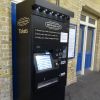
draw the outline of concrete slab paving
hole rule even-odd
[[[78,82],[74,84],[67,87],[66,86],[66,91],[65,100],[100,100],[100,72],[92,72],[90,73],[89,73],[84,76],[79,76],[78,78]]]

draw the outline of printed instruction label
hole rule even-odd
[[[68,33],[62,32],[61,31],[60,42],[63,43],[67,43],[68,41]]]

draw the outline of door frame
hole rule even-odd
[[[82,68],[80,74],[83,75],[85,74],[85,60],[86,52],[87,38],[88,31],[88,27],[94,28],[94,33],[93,42],[92,46],[93,44],[92,49],[92,55],[91,62],[90,71],[93,71],[94,69],[94,63],[95,49],[96,39],[97,25],[97,18],[92,16],[93,19],[95,19],[95,25],[89,23],[89,19],[91,16],[86,13],[83,13],[81,14],[86,16],[86,21],[84,22],[85,21],[80,21],[80,25],[84,25],[85,26],[84,31],[84,36],[83,45],[83,49],[82,62]]]

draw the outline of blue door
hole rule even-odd
[[[94,29],[89,27],[88,29],[87,38],[86,52],[85,59],[85,69],[89,69],[91,66],[92,54],[93,40],[94,33]]]
[[[81,71],[82,64],[82,60],[83,48],[84,35],[84,26],[81,25],[80,28],[79,38],[78,49],[78,53],[77,62],[77,66],[76,70],[77,72]]]

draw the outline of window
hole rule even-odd
[[[89,23],[95,25],[95,19],[89,18]]]
[[[84,22],[86,21],[86,16],[85,15],[81,15],[81,21],[85,21]]]

